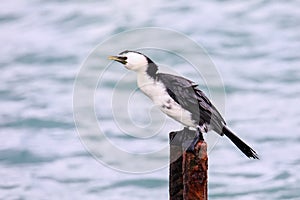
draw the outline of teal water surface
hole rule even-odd
[[[223,137],[209,155],[209,198],[246,200],[265,199],[300,199],[300,103],[300,22],[299,1],[218,1],[166,1],[162,0],[146,1],[98,1],[94,0],[84,1],[27,0],[29,1],[3,0],[0,9],[0,37],[1,45],[0,71],[0,199],[6,200],[27,199],[131,199],[168,199],[168,167],[145,174],[129,174],[113,170],[97,162],[84,148],[77,135],[73,117],[72,100],[74,80],[82,62],[95,46],[112,35],[129,29],[145,27],[159,27],[172,29],[187,35],[205,48],[222,76],[226,94],[225,117],[231,128],[256,149],[261,157],[259,161],[248,160],[236,150],[228,140]],[[167,145],[168,139],[167,135],[148,141],[144,140],[134,143],[119,135],[120,130],[110,127],[110,110],[99,108],[102,117],[107,121],[103,128],[111,132],[116,143],[124,146],[128,145],[133,151],[144,147],[146,142],[150,150],[155,150],[156,145]],[[199,78],[180,65],[175,69],[197,82]],[[145,124],[149,117],[137,111],[136,116],[136,123]],[[102,90],[108,92],[114,88],[114,82],[108,82]],[[151,58],[166,64],[174,64],[171,59]],[[147,99],[142,98],[139,104],[150,103]]]

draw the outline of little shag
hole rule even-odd
[[[109,59],[120,62],[128,69],[137,72],[137,84],[141,91],[151,99],[154,103],[163,112],[186,127],[194,128],[202,134],[212,130],[222,136],[226,135],[248,158],[259,159],[257,153],[249,146],[244,142],[228,128],[225,121],[216,108],[201,90],[197,86],[194,82],[183,77],[158,72],[158,66],[147,56],[139,52],[126,50],[115,56],[109,56]]]

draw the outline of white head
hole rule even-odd
[[[147,68],[149,63],[152,62],[148,57],[138,52],[134,51],[129,51],[128,50],[121,52],[119,55],[115,56],[109,56],[109,59],[117,61],[123,64],[127,69],[135,71],[141,71],[141,70],[145,71]]]

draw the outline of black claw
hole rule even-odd
[[[203,140],[204,141],[203,135],[199,126],[197,128],[197,136],[198,140]],[[206,128],[205,131],[207,132]]]
[[[195,152],[195,149],[196,145],[199,140],[204,140],[203,135],[199,129],[197,128],[196,134],[192,141],[186,150],[186,152],[190,152],[191,153]]]
[[[195,138],[186,150],[186,152],[192,153],[195,152],[195,148],[198,140]]]

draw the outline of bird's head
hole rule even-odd
[[[145,70],[148,66],[149,62],[152,62],[149,58],[141,53],[134,51],[129,51],[128,50],[121,52],[119,55],[115,56],[109,56],[108,59],[112,60],[117,61],[123,64],[127,69],[135,71]]]

